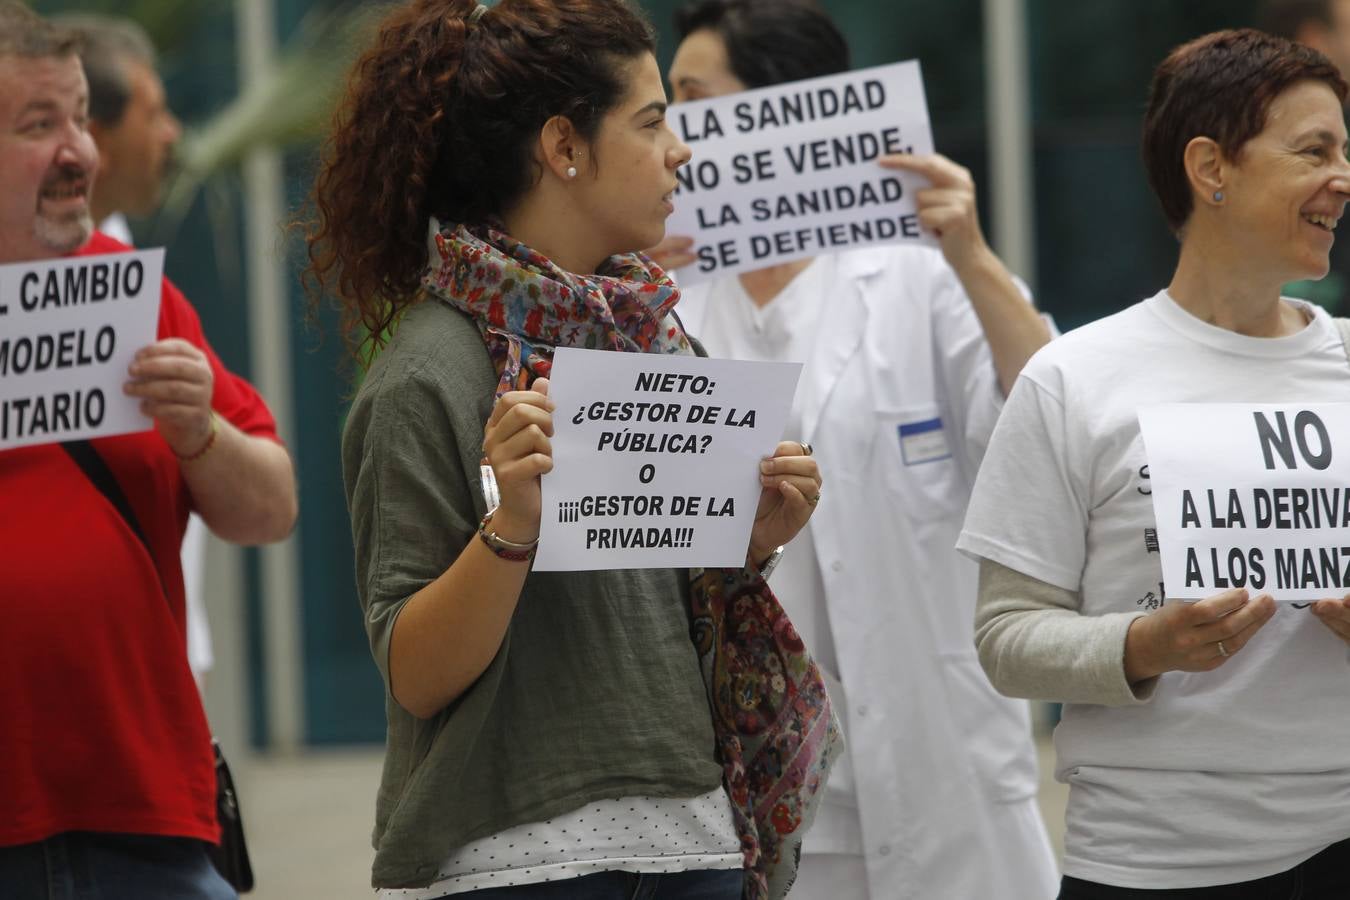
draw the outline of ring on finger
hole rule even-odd
[[[814,507],[818,504],[822,496],[821,491],[818,490],[813,497],[808,498],[807,502]]]
[[[1217,648],[1219,652],[1219,656],[1222,658],[1227,658],[1231,655],[1225,646],[1223,641],[1219,640],[1217,643]]]
[[[810,443],[802,441],[798,441],[803,456],[813,456],[813,449]]]

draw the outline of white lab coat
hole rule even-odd
[[[844,730],[855,773],[871,900],[1049,900],[1058,890],[1054,859],[1035,805],[1039,778],[1026,703],[1001,697],[988,685],[972,642],[978,568],[954,549],[976,471],[1003,400],[979,321],[955,275],[938,251],[923,247],[885,247],[850,251],[838,256],[839,284],[830,299],[796,393],[806,441],[811,442],[824,479],[821,501],[810,522],[848,707]],[[718,356],[718,335],[703,328],[708,290],[697,285],[685,290],[676,310],[689,333],[703,340],[712,356]]]

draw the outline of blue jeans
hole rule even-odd
[[[739,869],[726,870],[702,870],[669,874],[636,874],[618,871],[606,871],[586,876],[536,884],[485,889],[462,895],[466,898],[489,900],[741,900],[745,874]]]
[[[237,900],[237,893],[216,871],[207,856],[205,843],[193,839],[161,836],[78,832],[67,832],[36,843],[0,848],[0,898],[7,900]]]
[[[1332,845],[1290,870],[1252,881],[1198,888],[1150,890],[1115,887],[1064,877],[1059,900],[1345,900],[1350,897],[1350,838]]]

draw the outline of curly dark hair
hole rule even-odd
[[[623,64],[655,49],[655,34],[648,21],[623,0],[502,0],[469,25],[475,0],[415,0],[393,11],[379,28],[375,43],[357,62],[326,146],[311,198],[313,216],[303,225],[308,246],[307,280],[313,309],[325,289],[337,297],[344,335],[358,359],[364,345],[376,350],[402,311],[417,299],[419,278],[426,261],[428,220],[476,224],[510,209],[541,176],[531,150],[545,122],[564,115],[584,139],[594,139],[603,118],[624,97]]]

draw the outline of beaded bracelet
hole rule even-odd
[[[517,543],[501,537],[493,531],[488,531],[488,526],[496,510],[492,508],[483,516],[478,529],[478,535],[485,545],[498,557],[509,561],[520,562],[530,562],[534,558],[538,543],[538,539],[528,543]]]
[[[216,442],[219,429],[218,422],[218,415],[213,409],[210,416],[210,432],[206,443],[198,450],[190,455],[184,456],[174,453],[180,463],[189,463],[194,462],[202,458],[209,451],[213,448]]]

